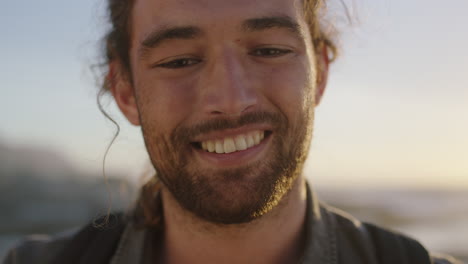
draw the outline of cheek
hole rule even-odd
[[[264,92],[272,103],[289,118],[293,117],[304,112],[313,107],[314,94],[315,85],[311,73],[307,65],[300,61],[289,67],[282,66],[269,69],[268,78],[262,78],[268,82],[263,86]]]
[[[135,86],[138,90],[139,108],[141,117],[147,121],[151,122],[158,127],[163,128],[173,129],[179,124],[190,117],[190,115],[193,111],[193,103],[196,98],[195,90],[191,88],[191,81],[187,80],[181,81],[167,80],[148,77],[135,82]]]

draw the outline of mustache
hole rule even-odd
[[[205,121],[195,125],[188,127],[178,127],[173,133],[171,137],[173,143],[181,143],[190,141],[190,139],[206,133],[221,130],[238,128],[246,125],[257,124],[268,124],[273,126],[273,128],[278,128],[283,126],[287,126],[287,119],[281,115],[277,113],[273,113],[264,111],[259,111],[257,112],[251,112],[244,114],[239,117],[235,118],[218,118],[210,120]]]

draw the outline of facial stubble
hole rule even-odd
[[[218,224],[237,224],[250,222],[261,217],[277,207],[290,190],[301,171],[307,155],[311,132],[312,116],[308,113],[304,114],[300,119],[290,124],[285,116],[279,113],[261,112],[255,112],[246,114],[237,119],[215,119],[190,127],[177,127],[168,138],[158,134],[157,128],[150,122],[142,122],[142,129],[147,149],[158,177],[176,200],[182,207],[201,219]],[[273,127],[271,138],[271,146],[265,158],[236,169],[200,169],[194,161],[193,154],[193,143],[189,140],[198,135],[214,131],[239,127],[245,125],[259,123],[267,124]]]

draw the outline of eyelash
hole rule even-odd
[[[174,69],[186,67],[196,64],[202,61],[203,60],[198,59],[186,58],[180,58],[182,59],[177,59],[164,63],[162,63],[155,66],[157,67],[161,67],[165,68]]]
[[[292,53],[292,50],[287,49],[271,48],[260,48],[248,53],[250,54],[249,55],[260,57],[273,58],[282,56],[287,54]],[[155,67],[159,67],[171,69],[175,69],[187,67],[200,63],[202,60],[198,59],[188,58],[179,58],[181,59],[176,59],[171,61],[155,65]]]
[[[260,48],[248,53],[251,55],[256,56],[271,57],[269,58],[279,57],[283,55],[285,55],[292,52],[292,50],[275,48]]]

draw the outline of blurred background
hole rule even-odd
[[[455,255],[468,261],[468,48],[468,0],[437,1],[433,0],[363,0],[345,1],[352,21],[345,20],[344,9],[337,0],[329,0],[329,18],[340,30],[341,57],[331,67],[329,84],[323,100],[317,111],[314,138],[305,173],[321,198],[331,204],[350,212],[359,218],[407,233],[423,242],[429,249]],[[107,182],[102,173],[103,155],[115,132],[114,126],[103,117],[96,106],[97,85],[91,67],[100,63],[101,38],[107,26],[104,1],[90,0],[70,1],[48,0],[39,1],[18,0],[3,2],[0,11],[0,59],[0,89],[2,101],[0,107],[0,260],[6,250],[27,234],[36,233],[52,234],[76,227],[105,212],[110,206],[108,194],[112,194],[112,209],[128,208],[149,165],[139,129],[128,125],[110,99],[105,101],[106,108],[122,127],[122,131],[109,153],[106,164]]]

